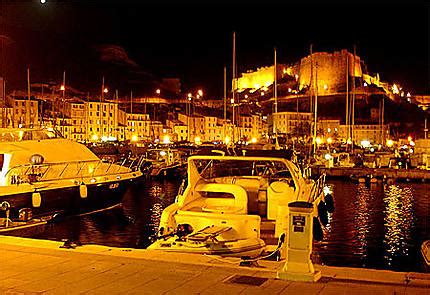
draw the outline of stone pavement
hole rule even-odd
[[[292,282],[276,279],[276,270],[283,265],[279,262],[263,261],[259,262],[259,267],[242,267],[238,265],[238,259],[186,254],[176,254],[139,249],[129,249],[90,245],[80,246],[74,249],[59,248],[62,243],[49,241],[0,236],[0,294],[172,294],[343,294],[430,294],[430,275],[421,273],[406,273],[376,270],[320,266],[315,267],[322,271],[323,278],[317,283]]]

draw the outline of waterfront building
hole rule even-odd
[[[27,98],[21,98],[15,97],[10,99],[10,103],[13,109],[12,123],[12,127],[30,127],[30,128],[38,126],[39,115],[38,102],[37,100],[33,99],[28,100]]]
[[[108,102],[88,101],[90,102],[85,102],[86,108],[85,107],[87,122],[87,134],[90,139],[94,141],[105,140],[124,140],[124,130],[120,128],[119,129],[120,125],[126,126],[126,120],[127,120],[125,112],[118,109],[118,103]]]
[[[238,124],[239,135],[239,139],[246,141],[249,141],[253,139],[257,140],[261,137],[262,131],[262,120],[260,115],[240,115],[238,118],[239,123]]]
[[[125,137],[130,140],[135,141],[146,141],[150,139],[151,133],[151,122],[148,114],[127,113],[127,124],[126,133]]]
[[[310,135],[310,127],[313,123],[313,114],[308,112],[277,112],[269,115],[269,133],[273,133],[273,124],[275,125],[277,133],[288,134],[301,136]]]
[[[0,108],[0,124],[1,128],[12,128],[13,126],[13,109],[12,107],[8,107],[4,106]]]
[[[174,120],[166,120],[166,125],[172,129],[173,137],[172,139],[175,141],[187,141],[188,135],[188,126],[182,122],[176,119]]]
[[[352,130],[352,140],[355,144],[359,144],[363,141],[368,141],[372,144],[384,144],[389,137],[389,125],[371,124],[361,124],[359,125],[354,125]],[[351,128],[351,126],[344,125],[340,125],[339,130],[339,137],[346,141],[347,139],[347,133],[348,127]]]

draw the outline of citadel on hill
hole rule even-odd
[[[151,141],[162,142],[181,141],[200,142],[213,141],[224,142],[229,141],[258,142],[266,140],[273,134],[281,135],[288,140],[309,139],[314,123],[314,112],[317,108],[317,129],[320,140],[359,142],[363,140],[383,144],[388,140],[410,135],[411,130],[415,131],[414,137],[424,137],[424,121],[430,97],[416,94],[397,83],[384,82],[377,73],[371,73],[362,59],[357,55],[346,50],[330,52],[315,52],[290,65],[278,64],[276,68],[272,65],[243,73],[232,82],[232,89],[224,99],[211,99],[201,90],[185,93],[181,92],[179,80],[167,79],[163,86],[154,90],[151,96],[121,96],[107,85],[102,85],[100,93],[91,95],[63,84],[32,83],[29,89],[12,91],[6,94],[5,81],[1,79],[0,97],[3,105],[0,118],[1,127],[33,127],[40,126],[57,128],[67,138],[79,141]],[[230,99],[233,90],[236,96],[235,102]],[[277,87],[276,96],[273,89],[275,79]]]

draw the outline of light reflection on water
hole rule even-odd
[[[358,267],[379,268],[406,271],[421,271],[419,264],[420,258],[419,247],[424,240],[430,239],[430,198],[427,184],[398,184],[389,186],[378,183],[369,187],[363,184],[355,184],[347,182],[334,181],[330,183],[335,199],[335,212],[329,216],[330,223],[326,228],[323,242],[314,243],[314,262],[328,265]],[[123,200],[123,208],[79,218],[71,218],[59,223],[50,225],[44,233],[37,237],[56,240],[67,238],[86,244],[99,244],[111,246],[146,248],[150,243],[150,237],[156,233],[163,209],[173,202],[180,184],[178,180],[153,181],[132,186]]]
[[[380,183],[370,185],[347,183],[334,180],[331,184],[334,193],[336,209],[332,217],[332,221],[325,232],[324,240],[318,243],[314,243],[315,261],[319,263],[330,265],[389,269],[401,271],[422,271],[421,262],[420,246],[423,241],[430,239],[430,201],[428,189],[429,184],[406,183],[387,185]]]
[[[414,226],[413,197],[412,191],[410,187],[406,187],[402,188],[396,185],[391,185],[385,189],[384,200],[385,206],[384,215],[384,222],[385,230],[384,245],[386,245],[384,259],[387,264],[391,266],[394,259],[398,256],[408,256],[410,248],[411,230]]]

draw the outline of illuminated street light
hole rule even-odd
[[[200,97],[200,95],[198,93],[196,97],[198,100]]]
[[[46,2],[46,0],[40,0],[41,5],[42,4],[45,4]]]
[[[325,83],[324,85],[324,90],[327,90],[328,88],[328,87]]]
[[[163,142],[164,144],[168,144],[171,143],[170,138],[168,135],[165,135],[163,138]]]
[[[103,92],[106,93],[108,93],[108,88],[104,88]]]
[[[61,91],[65,91],[65,86],[63,85],[61,85],[60,88]]]
[[[161,92],[160,88],[159,90],[158,88],[156,91],[156,94],[160,94]]]
[[[261,96],[264,96],[266,94],[263,92],[261,92]]]
[[[202,97],[203,96],[203,92],[200,88],[200,90],[198,90],[197,94],[198,92],[198,96]]]
[[[368,85],[365,81],[363,85],[365,87],[367,87]]]
[[[138,136],[137,135],[133,135],[131,139],[131,141],[135,142],[138,141]]]
[[[330,144],[333,142],[333,139],[330,137],[327,138],[327,143]]]
[[[386,145],[389,147],[392,147],[394,144],[393,140],[389,139],[386,141]]]
[[[246,93],[244,96],[245,99],[248,99],[248,95]]]

